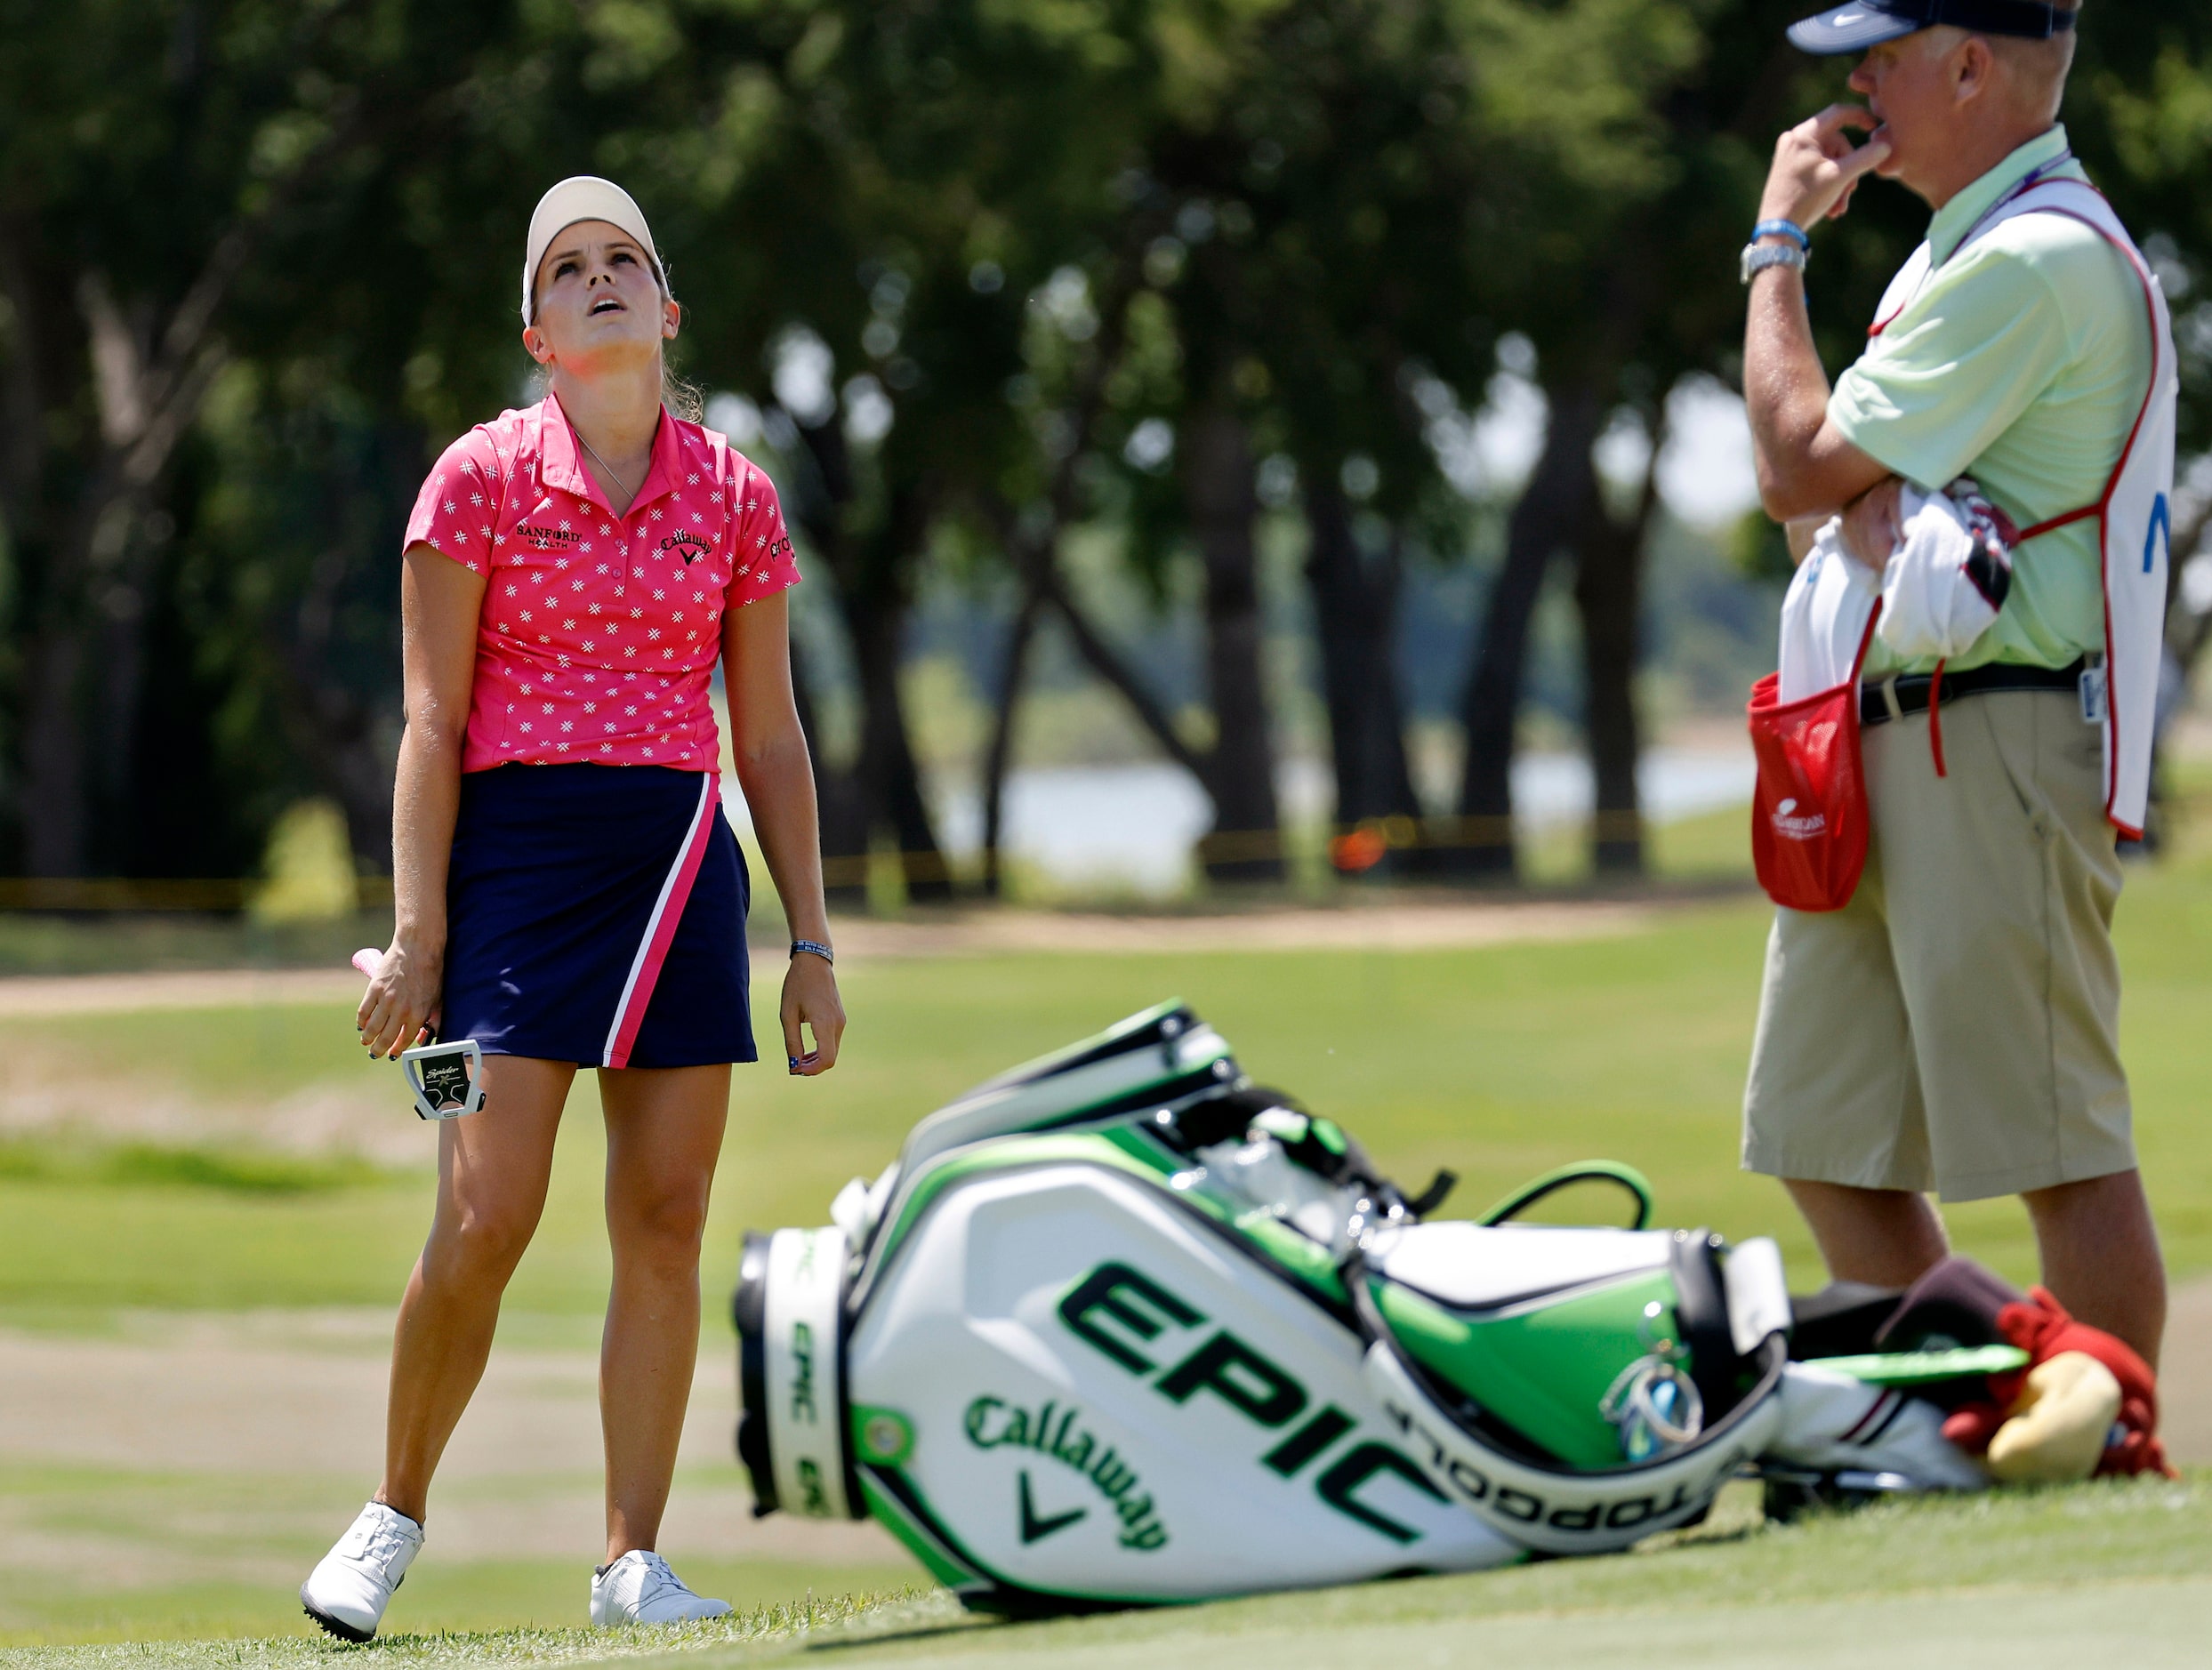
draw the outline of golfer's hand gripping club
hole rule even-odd
[[[354,954],[351,964],[371,981],[356,1019],[372,1058],[396,1055],[413,1095],[418,1116],[427,1120],[458,1118],[479,1111],[486,1104],[480,1048],[473,1039],[438,1042],[436,1038],[434,1009],[425,1002],[410,1007],[406,1001],[408,969],[401,952],[364,948]],[[412,1036],[414,1043],[402,1050],[394,1047]]]
[[[402,1049],[429,1040],[435,1033],[441,972],[419,952],[396,943],[387,951],[364,947],[351,958],[352,965],[370,981],[357,1013],[357,1031],[372,1057],[396,1058]]]

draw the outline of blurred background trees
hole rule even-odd
[[[1843,68],[1790,54],[1780,36],[1804,0],[583,0],[573,4],[96,0],[67,9],[0,0],[0,874],[248,875],[287,806],[334,803],[364,871],[385,869],[398,670],[394,557],[425,462],[470,422],[535,397],[517,341],[515,253],[536,195],[567,173],[609,173],[647,205],[688,316],[680,367],[781,486],[808,576],[796,646],[835,887],[926,899],[1002,886],[1009,781],[1079,672],[1209,807],[1196,862],[1220,881],[1283,875],[1291,767],[1319,771],[1332,862],[1349,874],[1512,879],[1515,771],[1539,662],[1560,687],[1535,693],[1592,765],[1594,866],[1634,873],[1645,861],[1638,777],[1654,630],[1729,642],[1703,694],[1725,708],[1772,631],[1766,603],[1655,579],[1653,552],[1735,549],[1755,571],[1772,545],[1686,527],[1660,488],[1684,415],[1725,400],[1741,325],[1734,262],[1776,129],[1839,92]],[[2095,0],[2066,115],[2079,149],[2161,266],[2186,355],[2185,456],[2208,445],[2212,97],[2204,17],[2136,0]],[[1813,293],[1825,353],[1838,366],[1925,213],[1886,188],[1819,237]],[[2176,519],[2176,690],[2212,624],[2211,483],[2194,477]]]

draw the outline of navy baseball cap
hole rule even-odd
[[[2075,27],[2076,12],[2037,0],[1855,0],[1798,22],[1788,30],[1788,39],[1799,49],[1814,55],[1838,55],[1856,52],[1934,25],[1949,25],[1976,33],[2044,40]]]

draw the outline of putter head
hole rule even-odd
[[[479,1112],[487,1103],[482,1083],[482,1052],[475,1039],[423,1044],[404,1051],[399,1060],[420,1117],[427,1121],[459,1118]]]

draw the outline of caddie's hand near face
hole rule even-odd
[[[383,955],[357,1011],[357,1027],[372,1059],[391,1056],[426,1040],[429,1028],[435,1024],[442,985],[442,959],[397,941]]]
[[[835,1066],[846,1020],[831,962],[810,952],[793,953],[782,990],[780,1019],[787,1052],[788,1071],[794,1076],[817,1076]],[[812,1031],[815,1048],[807,1049],[801,1026]]]
[[[1870,112],[1857,106],[1834,105],[1784,132],[1778,140],[1759,211],[1759,220],[1787,220],[1805,229],[1821,219],[1842,216],[1859,180],[1879,166],[1890,155],[1890,141]],[[1856,132],[1872,132],[1863,144],[1854,141]]]
[[[1854,500],[1843,511],[1842,542],[1848,556],[1881,575],[1902,538],[1901,495],[1902,481],[1892,476]]]

